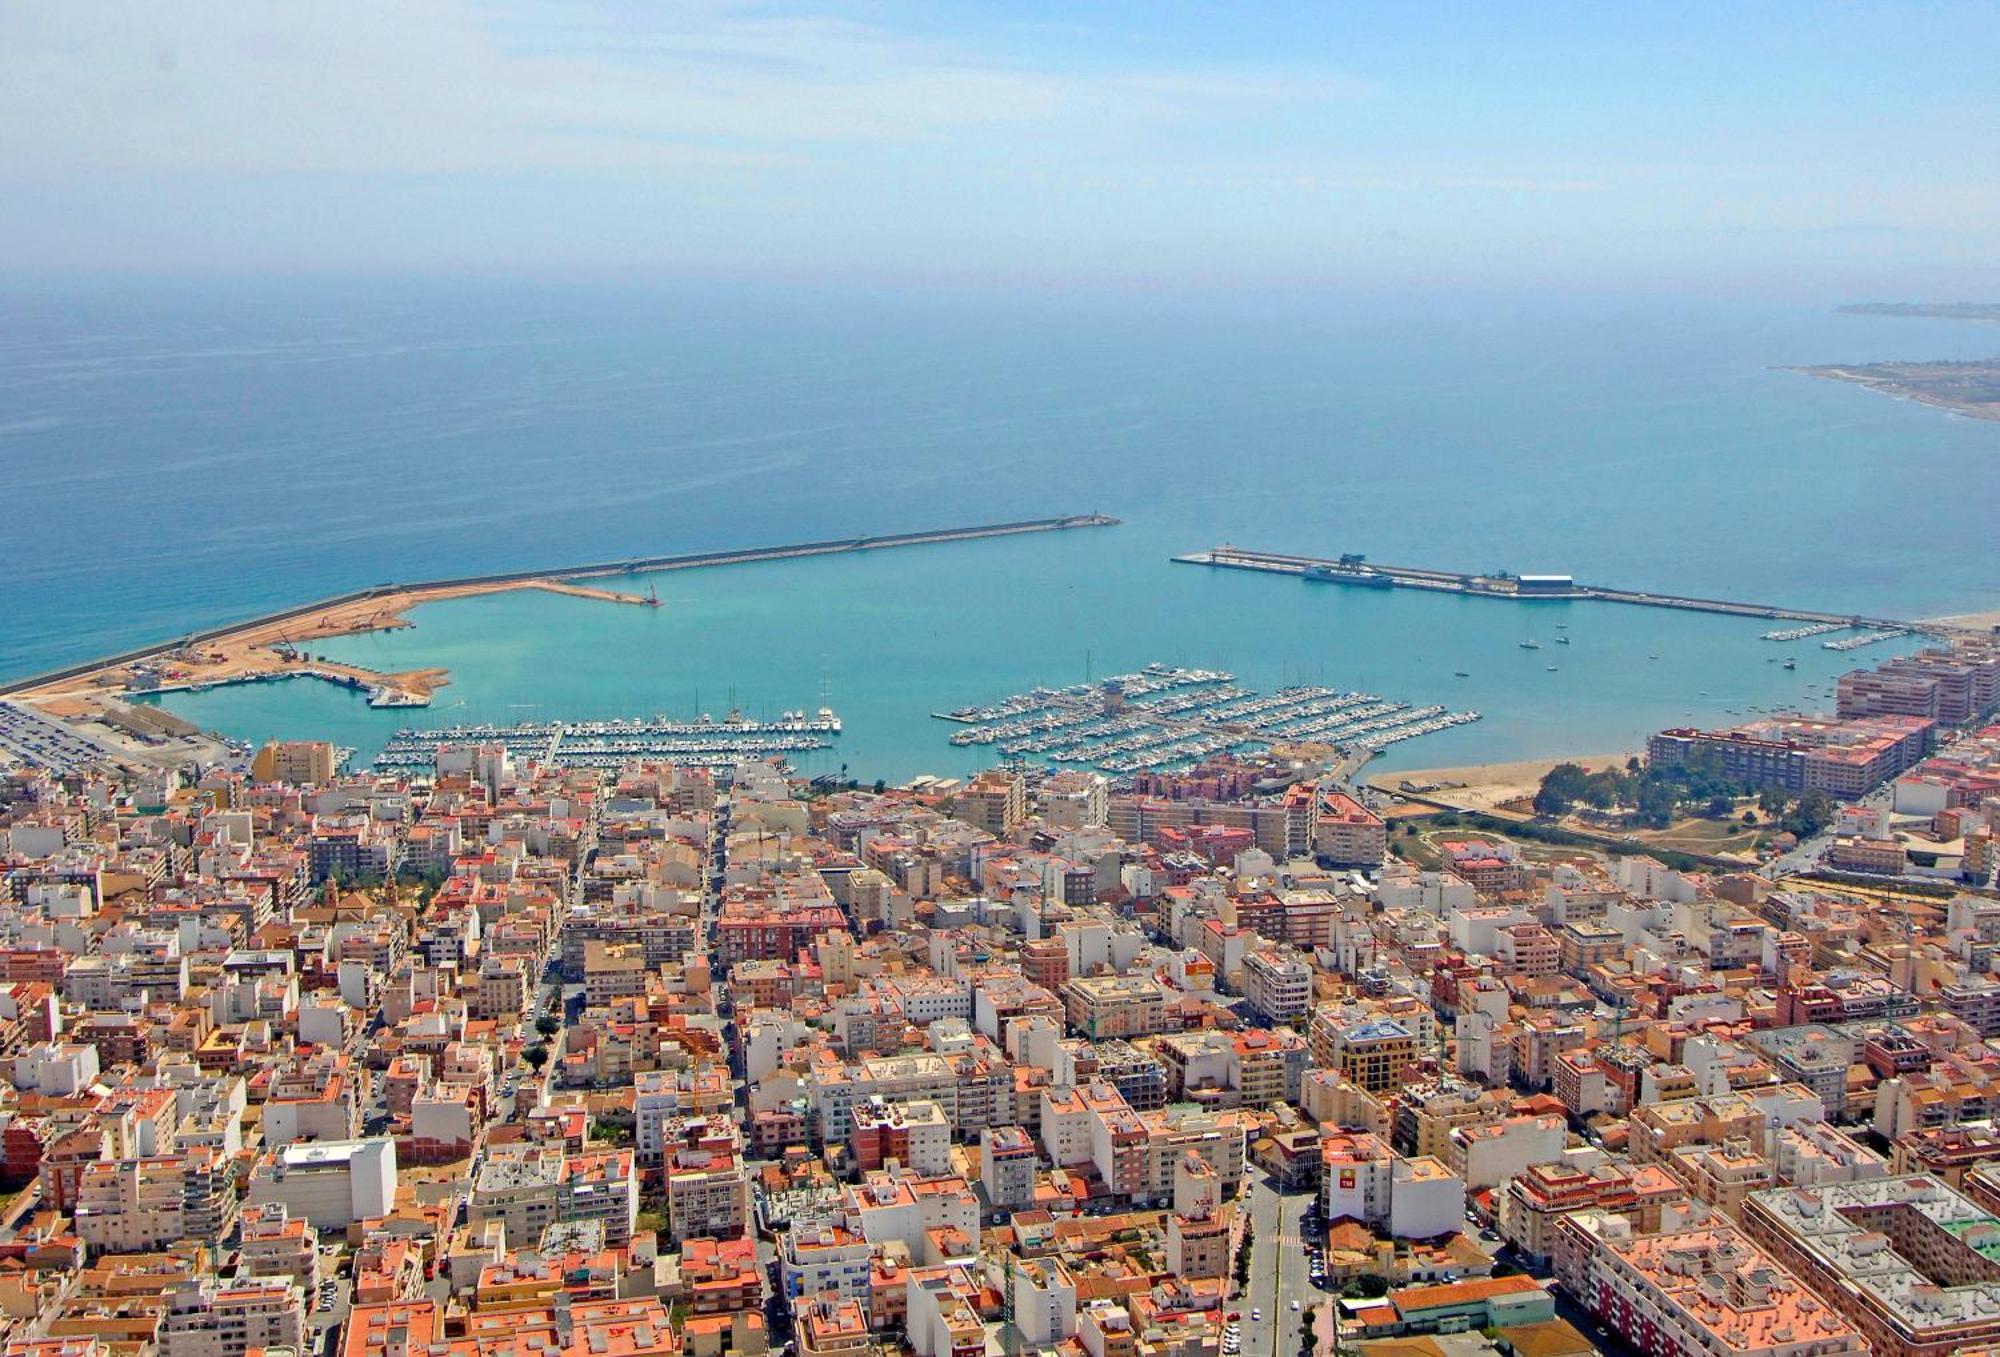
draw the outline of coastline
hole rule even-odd
[[[584,564],[551,570],[503,572],[362,589],[47,673],[0,684],[0,696],[41,704],[60,699],[87,707],[106,698],[203,689],[219,685],[307,676],[371,692],[371,705],[421,708],[449,681],[449,669],[425,666],[391,674],[309,656],[301,647],[316,640],[409,627],[407,612],[423,603],[532,589],[594,600],[658,608],[657,593],[638,596],[578,583],[586,579],[935,544],[984,538],[1117,525],[1116,517],[1091,513],[900,533]]]
[[[276,619],[257,620],[190,645],[160,648],[147,657],[112,661],[17,691],[11,696],[45,705],[57,702],[88,705],[92,699],[293,677],[313,677],[347,686],[385,689],[406,699],[405,705],[423,705],[450,680],[447,668],[429,667],[391,673],[304,655],[298,649],[315,641],[413,626],[406,614],[422,604],[527,589],[620,604],[656,607],[655,600],[549,577],[514,581],[460,583],[395,589]],[[139,680],[154,658],[175,674],[170,681],[148,686]]]
[[[1823,379],[1844,382],[1899,399],[1904,399],[1978,420],[2000,421],[2000,404],[1956,400],[1910,384],[1905,375],[1893,370],[1916,365],[1904,364],[1876,364],[1872,365],[1821,365],[1788,367],[1784,370]]]

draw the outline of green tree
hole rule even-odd
[[[1557,818],[1566,813],[1572,804],[1583,796],[1586,788],[1586,774],[1581,766],[1572,762],[1564,762],[1554,766],[1544,775],[1533,799],[1533,808],[1537,814]]]
[[[552,1037],[563,1028],[561,1021],[552,1014],[544,1014],[535,1022],[535,1029],[543,1038]]]
[[[1837,805],[1828,793],[1815,789],[1805,793],[1781,821],[1782,827],[1802,839],[1818,834],[1832,822],[1837,810]]]
[[[1623,799],[1624,791],[1621,780],[1616,774],[1594,774],[1586,778],[1581,790],[1580,799],[1586,804],[1597,810],[1609,810]]]
[[[534,1070],[538,1072],[545,1066],[551,1056],[547,1046],[538,1044],[527,1049],[524,1055],[525,1062]]]
[[[1636,794],[1635,817],[1640,824],[1656,828],[1664,827],[1671,822],[1679,801],[1676,789],[1666,783],[1649,781],[1641,784]]]

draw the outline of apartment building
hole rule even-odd
[[[159,1331],[160,1357],[244,1357],[250,1351],[287,1348],[303,1352],[306,1338],[306,1318],[302,1288],[288,1279],[256,1278],[224,1283],[209,1278],[186,1283],[168,1293]]]
[[[1320,788],[1313,802],[1311,828],[1313,855],[1331,866],[1376,869],[1381,866],[1386,850],[1386,826],[1381,818],[1351,796],[1334,788]]]
[[[1586,1307],[1644,1357],[1677,1357],[1721,1353],[1736,1357],[1868,1357],[1871,1345],[1846,1319],[1738,1230],[1724,1225],[1649,1235],[1602,1233],[1592,1239],[1582,1291]]]
[[[1337,1070],[1352,1083],[1370,1093],[1380,1094],[1397,1087],[1404,1079],[1406,1070],[1419,1058],[1418,1037],[1401,1022],[1389,1019],[1370,1019],[1340,1027],[1332,1033],[1327,1066]]]
[[[319,1285],[319,1253],[317,1232],[304,1220],[291,1218],[281,1202],[246,1206],[241,1209],[239,1255],[242,1271],[252,1277],[291,1278],[309,1293]]]
[[[386,1138],[371,1139],[290,1144],[265,1155],[252,1170],[246,1201],[256,1204],[281,1203],[292,1218],[302,1219],[320,1231],[343,1230],[358,1221],[386,1217],[394,1203],[397,1183],[396,1142]]]
[[[1271,1024],[1298,1022],[1310,1012],[1313,994],[1313,970],[1303,959],[1289,950],[1258,950],[1244,957],[1241,986],[1247,1005],[1261,1021]]]
[[[1582,1211],[1594,1211],[1626,1220],[1635,1234],[1657,1233],[1667,1208],[1684,1204],[1688,1199],[1687,1187],[1659,1165],[1634,1166],[1608,1161],[1587,1169],[1554,1162],[1530,1165],[1507,1180],[1494,1199],[1500,1236],[1529,1258],[1541,1263],[1551,1257],[1556,1228],[1564,1218]]]
[[[1025,778],[1021,774],[1002,770],[988,770],[979,774],[953,797],[951,806],[952,816],[999,839],[1008,839],[1027,817],[1028,802]]]
[[[1033,1140],[1023,1127],[1004,1126],[985,1129],[980,1138],[980,1184],[989,1205],[995,1208],[1023,1208],[1032,1204],[1039,1165],[1038,1154]]]
[[[149,1251],[183,1240],[221,1239],[235,1227],[239,1203],[228,1159],[213,1147],[197,1146],[180,1153],[150,1157],[128,1157],[85,1164],[77,1180],[74,1215],[77,1237],[95,1250],[108,1253]]]
[[[283,782],[298,785],[310,785],[328,782],[334,778],[340,760],[336,746],[326,741],[272,741],[261,747],[252,759],[251,775],[257,782]]]
[[[2000,1342],[2000,1265],[1992,1257],[2000,1248],[2000,1224],[1983,1208],[1929,1175],[1917,1174],[1806,1189],[1786,1186],[1752,1194],[1744,1203],[1740,1225],[1756,1243],[1834,1305],[1880,1357],[1948,1357],[1956,1351]]]
[[[1274,1103],[1295,1103],[1301,1094],[1304,1076],[1309,1064],[1305,1040],[1287,1028],[1274,1031],[1251,1030],[1234,1035],[1223,1058],[1228,1085],[1236,1091],[1238,1104],[1249,1109],[1264,1108]]]
[[[750,1184],[735,1126],[719,1118],[689,1118],[668,1129],[664,1159],[670,1236],[676,1246],[693,1237],[737,1238],[745,1233],[750,1223]]]
[[[1067,1022],[1076,1033],[1094,1039],[1151,1035],[1164,1030],[1165,992],[1151,977],[1140,975],[1108,975],[1072,978],[1064,983],[1061,992]]]
[[[892,1161],[925,1174],[943,1174],[951,1171],[951,1126],[943,1111],[934,1102],[889,1103],[877,1097],[852,1110],[848,1142],[856,1171],[871,1172]]]

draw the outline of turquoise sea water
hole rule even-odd
[[[244,738],[322,734],[369,752],[397,724],[836,706],[849,726],[837,749],[801,764],[893,778],[974,766],[928,711],[1159,661],[1230,668],[1256,687],[1302,680],[1485,711],[1485,722],[1395,747],[1403,767],[1629,747],[1659,725],[1813,701],[1834,675],[1890,648],[1844,655],[1757,640],[1770,624],[1595,604],[1536,605],[1370,592],[1167,563],[1217,541],[1462,568],[1566,571],[1599,582],[1910,616],[1999,607],[2000,428],[1772,368],[1788,363],[1982,355],[2000,345],[1991,327],[1831,314],[1827,307],[1631,299],[1028,299],[262,286],[225,292],[15,293],[0,298],[0,460],[9,470],[14,559],[0,581],[0,672],[17,675],[333,591],[385,580],[1096,510],[1121,515],[1122,527],[659,575],[659,611],[529,593],[420,608],[409,631],[322,643],[317,651],[388,669],[445,664],[456,679],[429,712],[369,712],[357,697],[305,680],[175,696],[172,708]],[[1560,616],[1575,644],[1550,645]]]

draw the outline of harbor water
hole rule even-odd
[[[1307,683],[1484,717],[1390,747],[1384,763],[1408,767],[1630,748],[1658,726],[1822,706],[1834,675],[1918,644],[1907,637],[1848,652],[1759,639],[1772,623],[1586,602],[1532,604],[1343,587],[1168,563],[1218,543],[1454,569],[1568,572],[1590,582],[1906,618],[1994,608],[2000,427],[1786,371],[1782,364],[1983,355],[1991,327],[1831,313],[1834,302],[1696,302],[1645,298],[922,299],[824,293],[271,286],[0,294],[0,441],[16,520],[36,529],[0,582],[0,673],[24,674],[341,590],[387,581],[1098,510],[1122,517],[1119,527],[598,581],[662,598],[657,611],[529,592],[420,607],[409,630],[314,643],[313,653],[389,671],[440,665],[454,676],[430,709],[370,711],[363,695],[302,679],[170,696],[171,709],[243,738],[323,736],[371,755],[400,726],[838,709],[842,737],[797,759],[801,768],[889,778],[968,771],[998,753],[960,745],[929,714],[1159,663],[1226,670],[1259,692]]]

